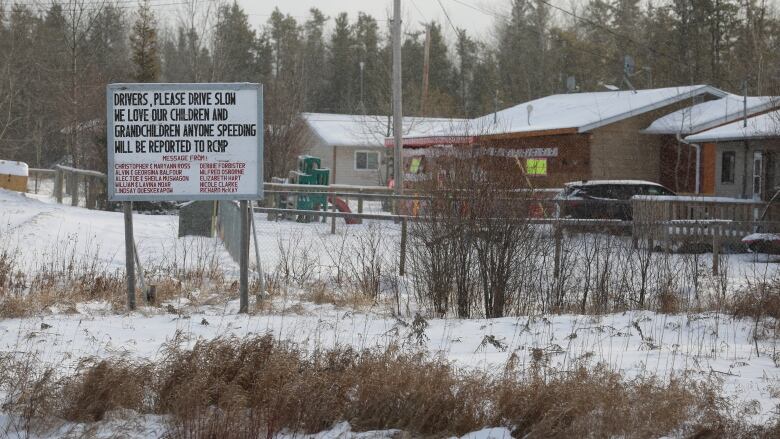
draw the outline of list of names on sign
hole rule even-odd
[[[110,196],[112,200],[121,201],[135,200],[234,199],[259,198],[262,178],[261,147],[262,126],[258,85],[248,84],[114,84],[108,88],[108,120]]]

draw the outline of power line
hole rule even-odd
[[[455,33],[456,38],[459,33],[458,30],[454,25],[446,9],[441,1],[442,0],[437,0],[437,1],[441,8],[448,22],[452,28]]]

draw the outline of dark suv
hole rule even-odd
[[[590,219],[608,219],[631,220],[632,214],[630,200],[634,195],[646,195],[675,196],[675,193],[663,186],[652,182],[637,180],[594,180],[590,181],[580,181],[567,183],[563,191],[556,197],[558,208],[558,217],[563,218]]]

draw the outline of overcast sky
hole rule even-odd
[[[380,27],[385,27],[387,18],[392,15],[393,0],[238,0],[250,17],[251,24],[256,27],[267,20],[276,6],[283,12],[294,16],[300,21],[305,20],[311,7],[319,8],[326,16],[333,18],[340,12],[348,12],[351,22],[355,19],[359,11],[364,11],[380,21]],[[488,37],[494,21],[494,17],[478,10],[493,11],[505,10],[510,0],[441,0],[441,4],[446,10],[454,26],[460,28],[465,28],[470,34],[481,38]],[[446,36],[451,37],[454,33],[438,0],[401,0],[403,21],[415,28],[419,27],[419,23],[433,20],[441,23]]]

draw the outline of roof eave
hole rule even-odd
[[[578,132],[583,133],[638,115],[676,103],[688,98],[708,93],[718,97],[723,97],[727,95],[727,92],[708,85],[705,85],[689,92],[674,96],[640,108],[593,123],[579,127]]]

